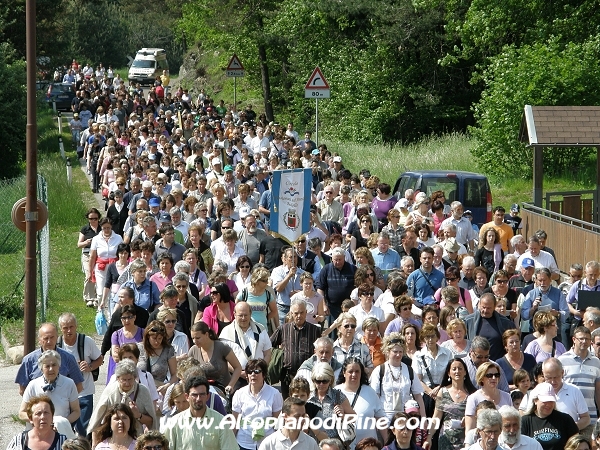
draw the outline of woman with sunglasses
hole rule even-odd
[[[236,271],[235,271],[229,275],[229,278],[235,282],[239,292],[243,289],[249,287],[251,284],[251,274],[253,266],[252,262],[247,255],[242,255],[237,259],[236,264]]]
[[[157,320],[164,324],[167,332],[167,341],[175,350],[175,355],[178,360],[185,358],[189,349],[189,342],[187,336],[183,331],[186,326],[189,328],[184,312],[177,308],[179,292],[174,286],[168,286],[161,294],[161,301],[164,303],[152,313],[149,318],[149,322]],[[179,285],[184,285],[180,281]]]
[[[275,428],[263,426],[259,428],[252,426],[252,421],[258,419],[266,419],[270,417],[278,417],[283,407],[283,399],[281,394],[276,388],[269,386],[266,381],[268,365],[264,359],[250,359],[246,365],[246,372],[248,379],[248,385],[236,390],[232,400],[232,412],[236,420],[242,415],[242,425],[237,431],[236,436],[240,450],[257,449],[263,439],[275,432]]]
[[[382,346],[382,350],[386,358],[386,362],[376,367],[370,377],[370,385],[375,391],[381,400],[387,417],[391,420],[396,412],[400,411],[404,411],[404,406],[411,397],[419,404],[421,417],[425,417],[425,409],[423,401],[423,387],[411,367],[403,362],[403,357],[406,351],[405,341],[400,333],[392,333],[383,338]]]
[[[350,356],[344,362],[337,380],[338,385],[334,388],[340,390],[348,399],[352,408],[359,417],[366,418],[368,417],[377,419],[382,417],[386,417],[381,401],[377,394],[369,384],[368,379],[368,374],[359,356]],[[359,442],[363,439],[368,438],[377,438],[377,431],[374,427],[365,426],[361,427],[356,427],[356,437],[355,442]],[[387,430],[382,430],[384,441],[387,437]]]
[[[399,211],[393,207],[387,211],[387,224],[382,228],[381,232],[387,232],[389,236],[390,240],[390,246],[394,249],[398,249],[402,244],[401,240],[401,236],[404,232],[404,227],[400,225],[399,221],[401,216]],[[377,198],[373,199],[373,209],[377,216],[377,211],[375,208],[375,201]],[[395,197],[388,197],[393,198],[395,203],[396,201]],[[380,224],[383,222],[380,218]]]
[[[477,391],[471,382],[465,362],[458,358],[454,358],[448,362],[441,380],[440,388],[436,396],[435,411],[432,418],[440,420],[441,428],[439,436],[438,445],[438,450],[459,450],[463,448],[465,437],[464,420],[467,397]],[[436,430],[430,429],[425,448],[432,449],[432,440]]]
[[[371,216],[367,213],[363,213],[357,220],[359,226],[351,233],[350,246],[350,250],[353,255],[357,248],[368,247],[367,241],[373,232],[373,225]]]
[[[342,417],[347,414],[355,414],[347,397],[339,390],[333,387],[335,383],[334,372],[331,366],[325,362],[317,362],[312,369],[311,376],[315,388],[308,402],[313,403],[321,408],[316,416],[323,420],[330,419],[335,416]],[[335,428],[322,428],[313,431],[318,441],[328,438],[340,438],[338,432]]]
[[[468,311],[468,315],[474,312],[470,294],[468,290],[458,286],[461,279],[460,269],[454,266],[451,266],[446,269],[445,273],[446,285],[454,287],[457,291],[459,295],[458,298],[458,305],[464,307]],[[435,300],[436,300],[442,309],[446,305],[442,297],[442,292],[443,288],[439,288],[434,295]],[[459,306],[455,306],[456,309]]]
[[[121,319],[122,327],[115,331],[111,336],[111,350],[107,375],[107,381],[110,379],[115,369],[116,363],[120,361],[118,356],[120,347],[125,344],[130,343],[138,343],[142,342],[144,329],[135,325],[136,315],[136,309],[134,305],[127,304],[121,307]]]
[[[368,283],[364,283],[358,286],[358,296],[361,302],[348,311],[355,316],[357,321],[357,330],[356,328],[357,337],[361,338],[363,334],[362,327],[362,323],[366,317],[374,317],[378,319],[380,323],[385,323],[385,314],[381,308],[374,306],[374,298],[375,286]]]
[[[156,319],[148,324],[143,337],[143,347],[144,351],[140,356],[138,367],[144,369],[153,376],[158,391],[161,395],[165,393],[170,384],[174,384],[178,381],[177,372],[177,362],[174,349],[168,342],[167,332],[164,324]]]
[[[365,283],[370,285],[374,287],[374,300],[378,299],[383,293],[383,292],[379,287],[375,285],[375,279],[377,275],[375,271],[373,266],[369,264],[365,264],[356,269],[354,279],[356,288],[352,291],[350,295],[350,299],[357,303],[361,300],[358,295],[358,286],[359,286]]]
[[[225,283],[218,283],[210,287],[210,297],[212,304],[204,309],[202,317],[202,321],[206,323],[215,333],[218,336],[222,330],[234,320],[234,313],[235,303],[232,298],[229,288]]]
[[[82,271],[84,272],[85,276],[83,295],[83,299],[87,306],[92,306],[97,299],[96,287],[94,282],[91,281],[90,276],[91,274],[89,268],[90,249],[93,238],[99,234],[101,229],[99,223],[101,216],[99,210],[95,208],[92,208],[87,211],[86,217],[88,224],[82,227],[79,234],[77,245],[82,251],[81,260]]]
[[[486,400],[493,402],[497,409],[505,405],[512,406],[512,399],[509,393],[503,391],[498,388],[501,374],[499,364],[489,361],[481,364],[477,370],[476,375],[476,380],[481,389],[468,396],[465,411],[465,434],[476,427],[476,407],[481,401]]]
[[[390,322],[387,326],[384,333],[386,336],[393,332],[399,332],[403,329],[404,325],[411,324],[419,328],[421,327],[421,323],[412,317],[412,308],[413,302],[412,298],[407,295],[399,295],[401,296],[395,297],[393,305],[397,315],[397,317]]]
[[[372,372],[374,367],[369,348],[356,337],[357,322],[355,317],[350,312],[340,314],[338,319],[339,323],[338,328],[338,338],[334,343],[334,357],[342,366],[348,357],[356,357],[363,361],[368,376]]]
[[[495,296],[497,301],[501,299],[505,299],[507,304],[506,305],[507,313],[511,314],[508,317],[513,321],[517,316],[517,304],[518,296],[515,290],[509,288],[508,283],[510,276],[505,270],[501,269],[494,273],[493,285],[485,289],[484,293],[490,292]]]

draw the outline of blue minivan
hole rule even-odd
[[[492,220],[492,196],[488,180],[485,175],[469,172],[436,170],[438,171],[416,171],[404,172],[396,181],[393,192],[397,198],[402,198],[407,189],[413,189],[415,193],[424,192],[429,196],[435,191],[442,190],[446,196],[446,203],[449,204],[457,200],[463,204],[465,210],[470,210],[474,216],[472,222],[479,226]]]

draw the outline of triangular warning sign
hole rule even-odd
[[[239,58],[238,58],[236,54],[234,54],[229,62],[227,67],[226,70],[244,70],[244,68]]]
[[[319,67],[316,67],[312,73],[304,89],[330,89],[329,85]]]

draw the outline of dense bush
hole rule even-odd
[[[565,105],[600,105],[600,70],[598,66],[600,39],[594,38],[582,44],[570,44],[563,46],[558,39],[552,39],[546,44],[527,45],[520,48],[508,47],[499,55],[493,58],[489,68],[482,74],[486,87],[479,102],[473,107],[478,126],[470,129],[477,138],[478,144],[473,152],[485,172],[500,176],[507,174],[530,177],[532,173],[532,149],[517,141],[524,105],[560,106]],[[544,170],[549,175],[561,173],[585,165],[593,149],[553,149],[544,151]]]

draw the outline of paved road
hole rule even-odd
[[[0,361],[0,391],[2,398],[0,409],[0,450],[4,450],[14,435],[21,432],[24,428],[22,424],[14,420],[12,416],[17,416],[21,403],[21,397],[18,392],[18,387],[14,382],[19,365],[13,365],[5,361]],[[96,391],[94,397],[94,401],[98,400],[105,386],[105,382],[107,374],[108,361],[101,366],[99,379],[96,383]],[[101,337],[96,335],[94,338],[98,346],[101,346]]]
[[[14,435],[21,432],[24,428],[22,424],[14,419],[18,414],[22,399],[18,392],[18,387],[14,382],[19,365],[13,365],[6,361],[0,359],[0,394],[3,398],[0,402],[0,450],[4,450]],[[98,400],[105,385],[108,363],[107,361],[100,369],[100,374],[99,379],[96,383],[96,392],[94,396],[94,401]],[[100,211],[104,211],[104,203],[99,193],[95,195]],[[70,113],[63,113],[63,127],[72,116]],[[101,344],[101,337],[96,335],[94,338],[99,348]],[[83,166],[81,170],[85,170]],[[69,116],[69,119],[64,118]]]

